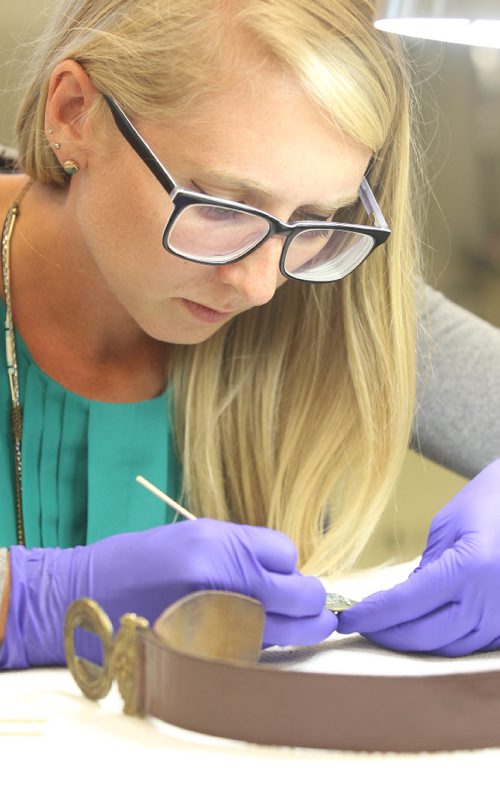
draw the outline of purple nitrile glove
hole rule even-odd
[[[423,651],[451,657],[466,655],[476,651],[500,649],[500,458],[483,470],[458,493],[433,519],[426,548],[419,565],[406,581],[388,590],[375,593],[340,615],[338,632],[343,633],[359,632],[380,645],[399,651]]]
[[[239,525],[203,518],[159,527],[142,532],[115,535],[89,545],[66,549],[26,549],[18,545],[10,548],[11,588],[5,640],[0,649],[0,669],[65,664],[63,626],[66,610],[73,600],[83,597],[94,598],[108,614],[116,631],[122,614],[133,611],[153,622],[168,605],[194,591],[214,589],[240,593],[260,600],[266,612],[263,645],[313,644],[329,636],[337,627],[337,616],[324,609],[326,594],[320,579],[300,574],[295,568],[297,557],[295,546],[284,533],[265,528]],[[90,658],[98,654],[98,643],[90,643]]]

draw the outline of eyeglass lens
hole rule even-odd
[[[213,205],[196,204],[183,209],[176,219],[168,238],[169,247],[177,253],[214,264],[244,255],[263,239],[269,231],[268,220],[252,214]]]
[[[329,281],[341,279],[354,270],[368,255],[374,247],[374,239],[368,235],[349,231],[325,229],[326,230],[311,230],[300,232],[293,237],[288,247],[284,266],[287,273],[296,278],[314,281]]]
[[[168,234],[168,245],[176,254],[209,264],[221,264],[243,256],[266,237],[270,228],[267,220],[251,213],[210,204],[196,204],[184,208],[177,217]],[[375,243],[371,236],[355,232],[326,229],[314,229],[297,232],[288,242],[284,266],[285,272],[293,277],[308,281],[329,281],[339,279],[351,272],[372,250]]]

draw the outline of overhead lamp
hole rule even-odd
[[[374,19],[375,27],[382,30],[407,36],[484,47],[500,48],[500,0],[377,0]]]

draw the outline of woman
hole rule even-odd
[[[266,608],[265,645],[317,643],[335,630],[360,630],[393,648],[401,631],[407,645],[414,619],[454,609],[462,573],[452,574],[446,601],[417,614],[406,590],[396,595],[392,611],[371,597],[339,619],[324,608],[325,590],[316,576],[349,567],[365,545],[390,495],[409,441],[414,414],[416,325],[415,289],[419,276],[416,209],[418,156],[412,130],[414,106],[408,71],[397,41],[372,29],[372,2],[284,0],[236,2],[180,0],[166,4],[142,0],[65,0],[39,44],[18,117],[19,173],[0,179],[0,209],[4,218],[3,269],[9,355],[3,366],[2,413],[5,423],[2,469],[4,516],[0,537],[5,565],[1,667],[64,663],[61,622],[71,600],[88,595],[100,602],[116,625],[122,613],[132,610],[152,620],[171,602],[196,589],[226,589],[257,597]],[[453,654],[490,646],[500,631],[494,619],[472,645],[459,644],[470,632],[471,598],[454,622],[460,631],[417,632],[421,649]],[[494,463],[462,492],[468,507],[482,500],[492,517],[500,515]],[[184,502],[199,519],[174,523],[175,515],[133,482],[139,473]],[[415,581],[434,592],[424,559]],[[497,587],[479,583],[489,610]],[[482,570],[484,540],[469,567]],[[439,539],[440,553],[457,539],[452,515],[452,541]]]

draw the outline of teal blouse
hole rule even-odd
[[[34,363],[24,342],[16,331],[20,395],[23,411],[22,470],[23,508],[27,547],[67,547],[87,544],[113,534],[143,530],[173,521],[175,516],[171,508],[134,481],[139,473],[173,498],[178,498],[180,473],[169,422],[170,395],[168,389],[158,398],[134,403],[109,403],[87,399],[65,389],[46,374]],[[7,374],[4,338],[5,305],[0,300],[0,421],[2,425],[0,440],[0,548],[16,544],[16,528],[14,476],[10,423],[11,401]]]

